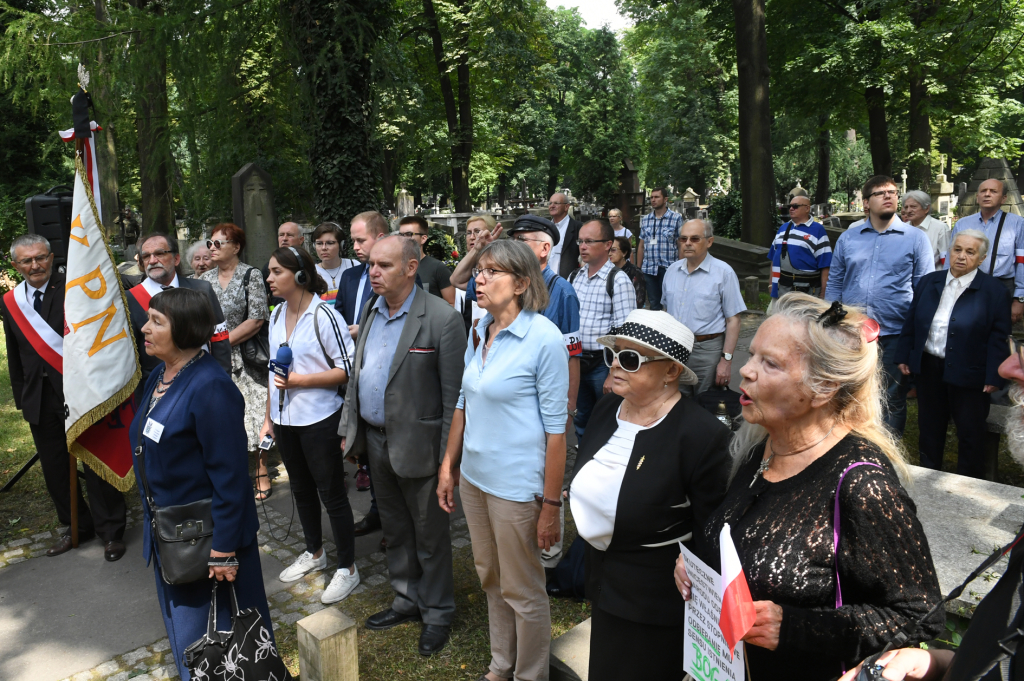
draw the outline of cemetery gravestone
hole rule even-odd
[[[276,235],[278,226],[274,210],[274,197],[271,176],[254,163],[249,163],[242,167],[232,178],[233,220],[246,234],[247,245],[245,251],[240,254],[242,261],[259,269],[265,266],[277,245]]]

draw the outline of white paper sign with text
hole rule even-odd
[[[688,576],[692,584],[692,599],[686,603],[685,618],[685,633],[686,643],[684,658],[685,669],[697,681],[744,681],[744,646],[742,642],[738,643],[734,658],[730,658],[718,624],[722,605],[721,577],[683,545],[682,551]]]

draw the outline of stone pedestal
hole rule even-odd
[[[1002,209],[1007,212],[1024,216],[1024,201],[1006,159],[982,159],[972,177],[965,194],[958,206],[958,216],[962,217],[978,212],[976,193],[981,183],[989,179],[999,179],[1006,184],[1007,192]]]
[[[757,308],[759,305],[759,289],[760,291],[759,278],[756,276],[748,276],[743,279],[742,286],[742,293],[745,303],[748,308]]]
[[[259,269],[263,267],[269,262],[270,256],[277,247],[277,234],[278,224],[275,217],[273,188],[271,176],[254,163],[249,163],[242,167],[232,178],[233,221],[246,233],[246,247],[240,255],[241,261]]]
[[[589,673],[589,663],[591,623],[589,618],[552,641],[550,656],[550,681],[587,681]]]
[[[300,663],[300,674],[303,681],[358,681],[357,624],[342,612],[334,608],[327,608],[298,621],[297,626],[297,633]]]

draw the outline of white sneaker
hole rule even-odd
[[[312,554],[305,550],[290,566],[280,573],[279,580],[286,583],[296,581],[309,572],[324,569],[327,565],[327,560],[326,551],[322,551],[320,558],[314,558]]]
[[[360,579],[357,567],[353,566],[354,572],[350,573],[348,569],[344,568],[337,570],[329,585],[321,596],[321,602],[324,604],[331,604],[345,599],[354,589],[360,583]]]

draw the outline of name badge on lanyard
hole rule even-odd
[[[162,433],[164,429],[164,425],[157,422],[153,419],[149,417],[144,428],[143,434],[154,442],[159,443]]]

